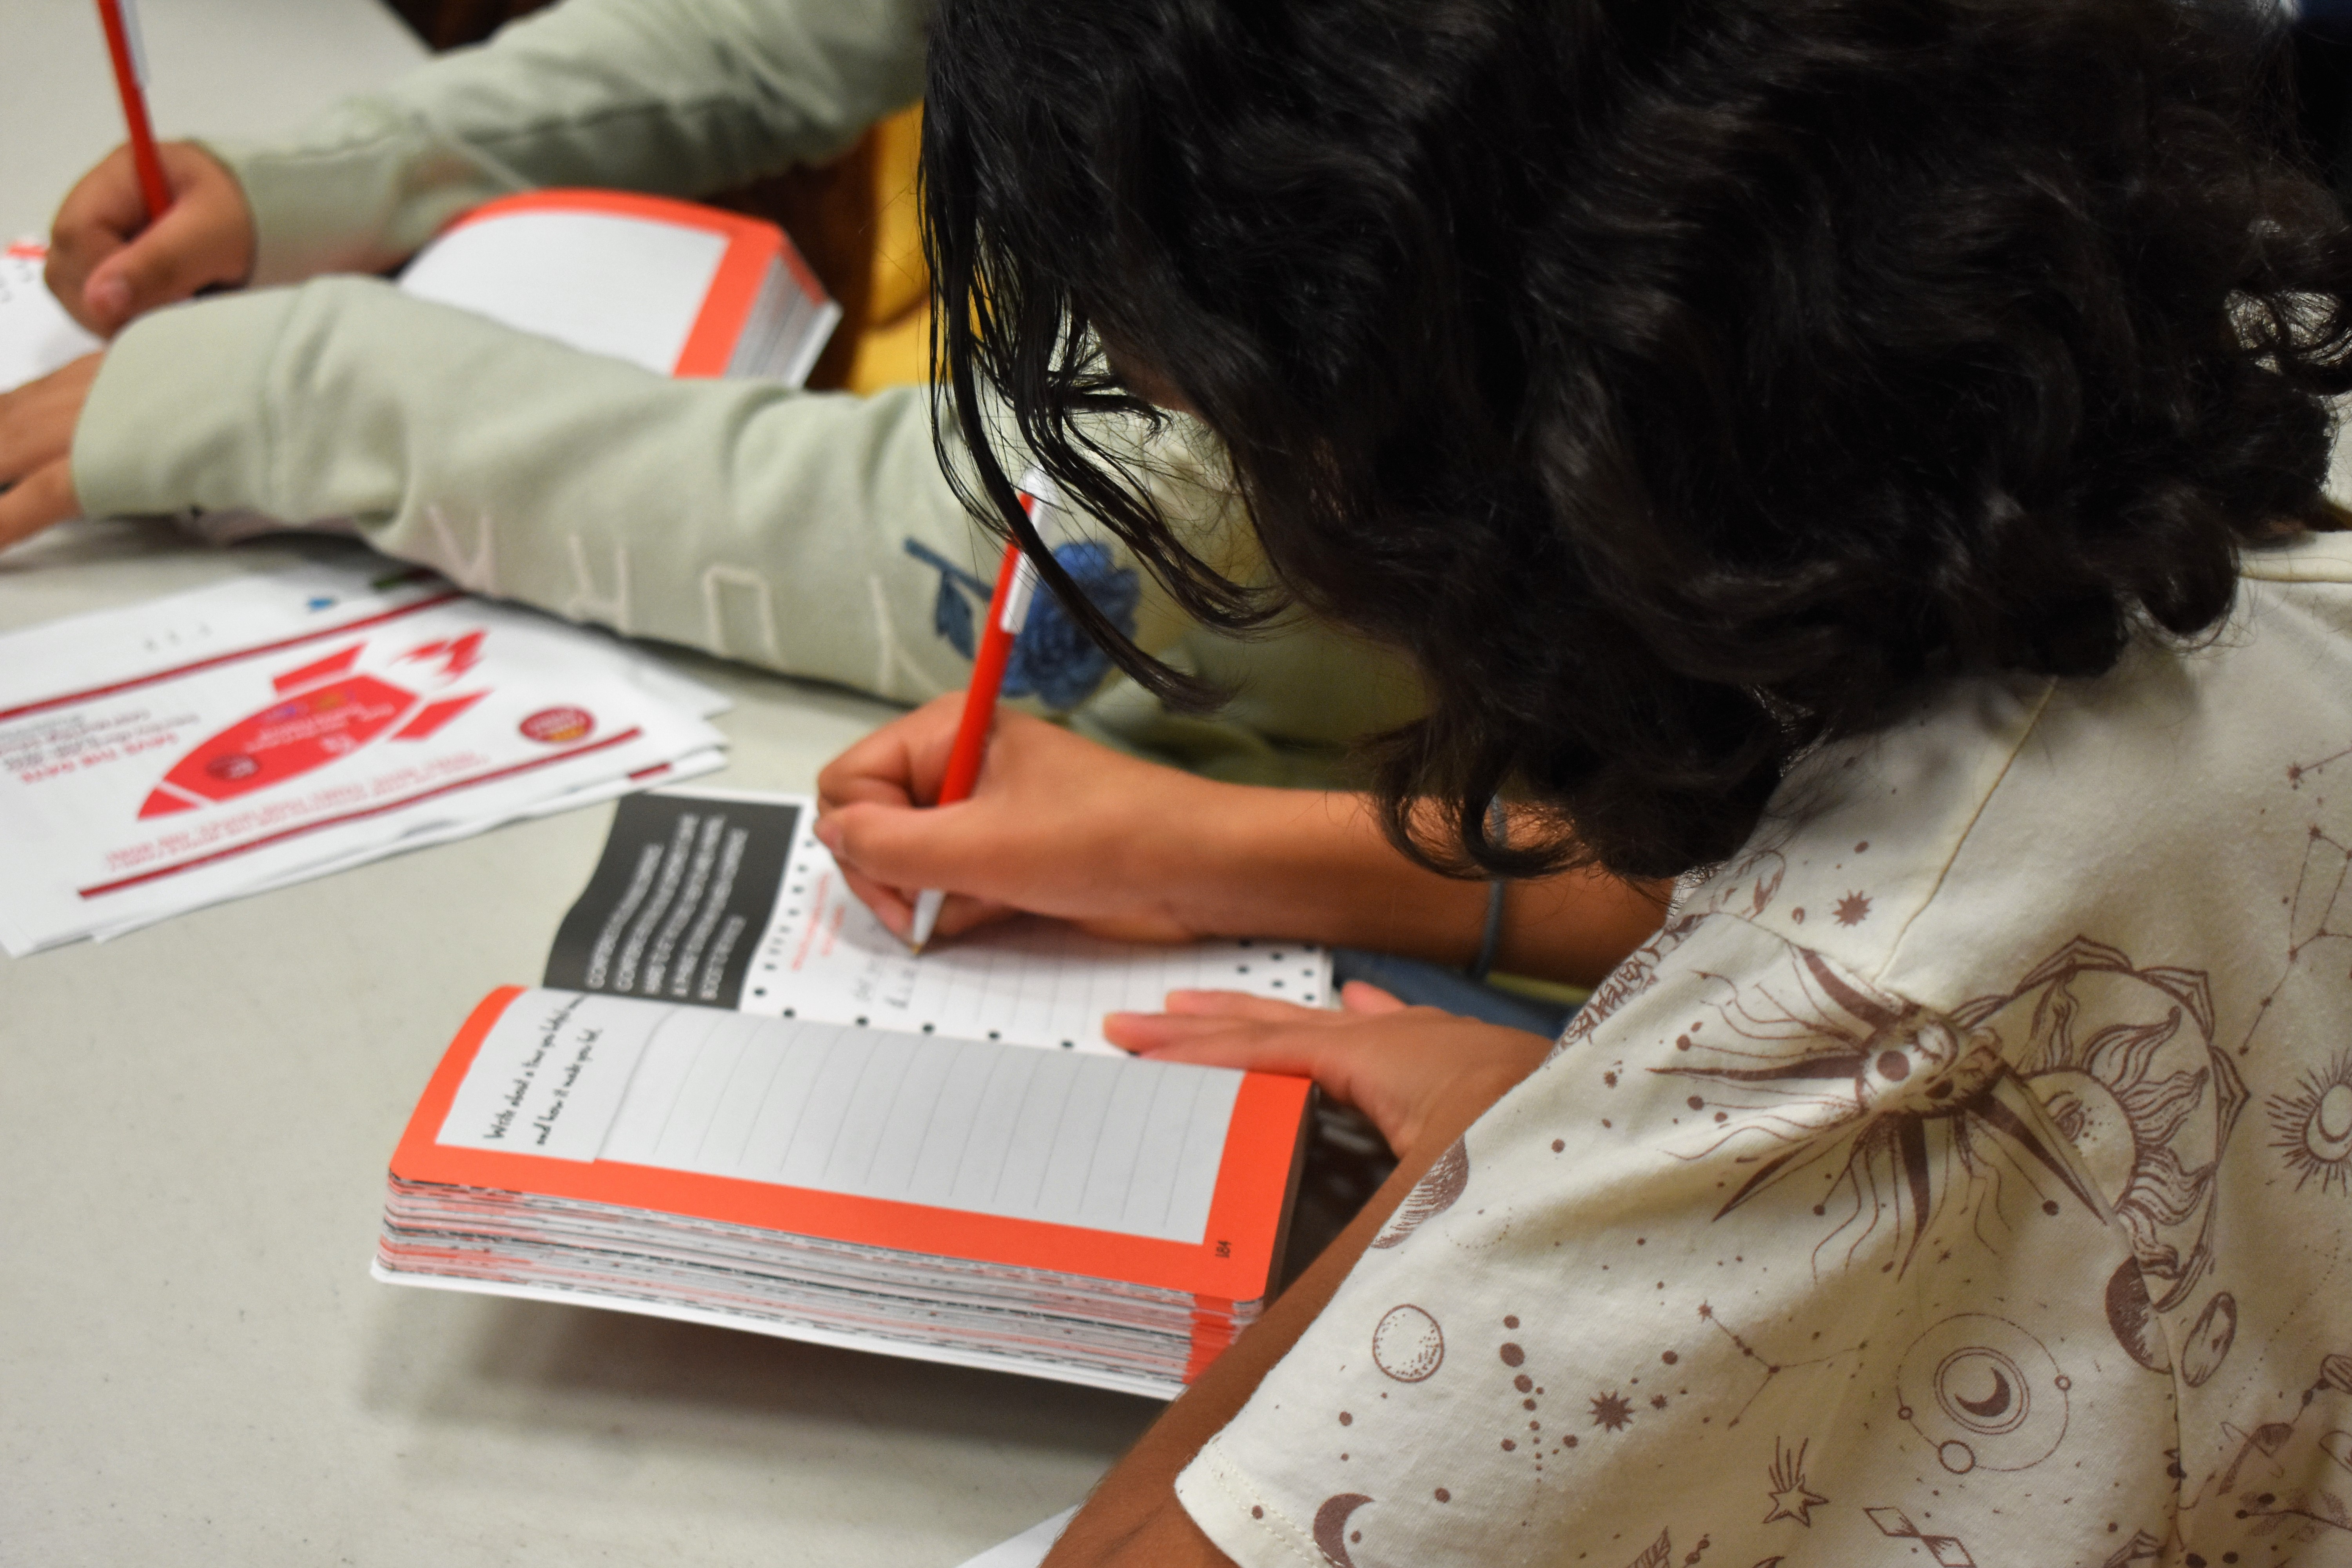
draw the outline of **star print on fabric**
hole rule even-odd
[[[1622,1430],[1631,1423],[1633,1416],[1633,1404],[1613,1391],[1595,1397],[1590,1402],[1594,1424],[1612,1432]]]
[[[1801,1464],[1809,1442],[1801,1442],[1793,1452],[1776,1441],[1776,1457],[1768,1473],[1771,1484],[1769,1494],[1772,1507],[1762,1521],[1768,1524],[1786,1518],[1810,1529],[1810,1508],[1828,1505],[1827,1498],[1808,1489]]]
[[[1872,901],[1869,896],[1859,891],[1855,891],[1840,900],[1835,910],[1835,919],[1838,924],[1849,927],[1858,925],[1870,912]]]

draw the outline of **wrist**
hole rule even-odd
[[[1175,830],[1154,835],[1155,873],[1171,920],[1202,937],[1272,937],[1338,945],[1350,940],[1343,916],[1352,901],[1346,871],[1329,852],[1328,829],[1339,816],[1332,803],[1350,798],[1307,791],[1224,784],[1186,775],[1175,812],[1158,819]]]

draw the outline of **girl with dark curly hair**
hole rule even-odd
[[[1380,1123],[1403,1164],[1368,1212],[1114,1471],[1055,1552],[1055,1563],[2221,1563],[2352,1551],[2351,1474],[2352,999],[2352,555],[2322,499],[2334,396],[2352,388],[2352,237],[2336,203],[2278,148],[2273,21],[2227,0],[942,0],[934,23],[924,160],[940,356],[976,498],[1062,590],[1003,478],[1035,459],[1208,623],[1246,629],[1294,605],[1407,653],[1427,686],[1427,717],[1378,745],[1379,809],[1396,841],[1436,868],[1521,878],[1575,866],[1681,881],[1663,929],[1605,983],[1557,1046],[1413,1008],[1316,1015],[1194,994],[1116,1028],[1137,1049],[1310,1073]],[[1100,432],[1133,418],[1194,418],[1223,446],[1266,563],[1252,577],[1162,521]],[[1166,693],[1200,692],[1094,626],[1130,671]]]

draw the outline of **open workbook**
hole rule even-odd
[[[1330,991],[1328,954],[1297,944],[1224,942],[1162,949],[1101,942],[1046,921],[1017,921],[912,956],[845,890],[803,799],[661,793],[624,801],[598,869],[560,931],[542,988],[501,988],[477,1006],[446,1052],[394,1155],[375,1277],[398,1282],[593,1304],[1164,1396],[1179,1391],[1262,1309],[1278,1258],[1303,1149],[1310,1088],[1303,1079],[1126,1058],[1100,1037],[1105,1011],[1157,1007],[1170,988],[1215,985],[1318,1005]]]

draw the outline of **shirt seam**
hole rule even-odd
[[[1884,987],[1885,977],[1894,966],[1912,928],[1926,915],[1945,885],[1951,870],[2021,752],[2037,731],[2056,692],[2057,681],[2046,679],[2040,695],[1990,783],[1982,791],[1936,872],[1926,895],[1917,901],[1884,949],[1868,976],[1873,984]]]
[[[1236,1468],[1223,1454],[1212,1452],[1212,1446],[1206,1446],[1196,1454],[1193,1464],[1200,1467],[1204,1479],[1216,1488],[1229,1503],[1265,1509],[1268,1518],[1252,1518],[1248,1521],[1252,1528],[1265,1535],[1286,1556],[1315,1568],[1322,1568],[1268,1521],[1277,1518],[1302,1535],[1307,1534],[1286,1513],[1259,1496],[1244,1493],[1226,1477],[1226,1470]]]

